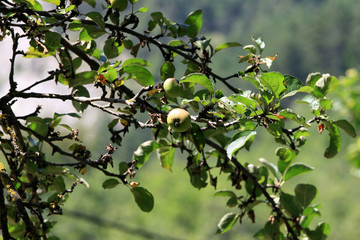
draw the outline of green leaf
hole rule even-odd
[[[247,75],[243,77],[241,75],[240,78],[248,81],[254,85],[257,89],[260,89],[261,87],[260,83],[257,77],[249,75]]]
[[[319,98],[319,97],[323,97],[337,85],[339,84],[339,82],[337,78],[332,76],[329,75],[331,74],[323,74],[321,78],[316,82],[314,90],[314,95]],[[318,93],[320,92],[321,94]]]
[[[281,116],[294,121],[301,124],[302,125],[307,127],[311,127],[310,126],[306,121],[305,117],[299,115],[293,112],[291,109],[288,108],[286,109],[281,110],[278,114]]]
[[[202,20],[202,10],[197,10],[195,11],[190,13],[187,17],[184,23],[188,25],[189,25],[187,29],[187,34],[190,38],[194,38],[197,36],[201,29],[203,21]]]
[[[258,231],[254,236],[254,238],[261,240],[280,240],[285,239],[285,238],[280,230],[280,225],[279,221],[267,221],[264,228]]]
[[[263,164],[277,179],[279,175],[279,171],[276,165],[270,162],[263,158],[260,158],[258,161],[262,164]]]
[[[144,66],[151,66],[151,64],[147,61],[145,59],[137,58],[131,58],[126,60],[125,60],[123,64],[121,65],[124,66],[130,66],[135,65],[142,66],[146,67]]]
[[[340,120],[339,120],[332,122],[342,129],[350,136],[354,138],[356,138],[357,134],[356,135],[356,130],[354,128],[347,120],[344,119]]]
[[[58,118],[59,117],[65,116],[69,116],[80,119],[81,117],[82,116],[76,113],[66,113],[64,114],[54,113],[54,119]]]
[[[103,72],[103,75],[107,81],[112,82],[117,79],[118,73],[117,75],[117,70],[113,68],[108,69],[104,74]]]
[[[44,0],[42,1],[47,2],[55,5],[59,5],[60,4],[60,0]]]
[[[332,101],[328,99],[321,99],[320,101],[320,105],[323,110],[326,111],[332,109]]]
[[[313,240],[321,240],[325,239],[329,236],[330,232],[330,228],[329,224],[325,223],[326,222],[322,222],[320,223],[319,223],[315,230],[305,229],[305,232],[309,239]]]
[[[190,136],[191,140],[199,152],[202,152],[204,148],[206,140],[206,139],[203,133],[200,128],[196,123],[192,123],[192,127],[190,132]]]
[[[284,85],[284,77],[281,73],[277,72],[268,72],[266,73],[262,73],[262,74],[259,79],[260,79],[260,82],[265,86],[278,98],[283,91],[287,89],[286,88]]]
[[[317,81],[321,78],[321,74],[318,72],[314,73],[309,74],[306,80],[306,85],[311,87],[314,88]]]
[[[330,141],[329,145],[324,154],[325,157],[327,158],[331,158],[335,156],[340,150],[341,146],[341,138],[339,130],[336,124],[327,121],[325,122],[326,126],[326,129],[329,131]]]
[[[83,72],[76,74],[74,79],[70,79],[69,83],[69,87],[75,87],[87,84],[93,83],[95,79],[95,76],[96,72],[94,71],[87,71]]]
[[[105,189],[110,189],[114,188],[119,184],[121,183],[116,179],[112,178],[110,179],[108,179],[103,182],[102,187]]]
[[[154,199],[152,194],[146,189],[142,187],[136,187],[130,189],[134,197],[135,201],[141,210],[145,212],[149,212],[153,209],[154,205]]]
[[[232,228],[238,219],[239,217],[239,215],[235,213],[226,213],[221,219],[218,224],[218,233],[220,233],[222,234],[226,232]]]
[[[50,32],[46,32],[45,37],[45,43],[49,50],[55,50],[59,48],[60,47],[61,35],[59,33],[55,32],[54,32],[48,31]]]
[[[97,26],[98,26],[102,29],[105,29],[105,23],[103,19],[103,16],[98,12],[90,12],[85,15],[95,22]]]
[[[281,193],[280,198],[280,205],[287,213],[291,215],[291,217],[299,217],[302,212],[301,204],[295,196],[285,193]]]
[[[207,76],[203,74],[193,73],[195,74],[190,74],[186,76],[180,81],[181,83],[188,82],[202,85],[203,86],[211,93],[215,92],[214,91],[214,86],[213,84]]]
[[[170,143],[163,139],[160,139],[159,143],[160,147],[157,150],[157,155],[161,163],[161,165],[162,167],[171,171],[172,169],[174,158],[176,148],[173,148]]]
[[[282,132],[282,125],[280,121],[274,121],[274,122],[269,124],[268,126],[269,126],[266,130],[272,135],[276,138],[279,138],[281,136]]]
[[[62,176],[56,176],[53,182],[52,186],[54,189],[56,191],[60,193],[64,192],[66,189],[66,187],[64,179]]]
[[[90,25],[86,25],[84,29],[80,32],[79,40],[84,41],[88,41],[86,42],[93,40],[91,39],[96,39],[100,37],[101,36],[106,33],[106,31],[102,29],[97,26]]]
[[[96,0],[83,0],[92,7],[95,8],[96,4]]]
[[[174,64],[171,62],[164,62],[161,67],[160,70],[160,77],[162,81],[164,81],[168,78],[172,78],[174,77],[175,69],[176,71]]]
[[[128,4],[128,0],[112,0],[114,1],[110,1],[112,8],[120,12],[124,11],[127,8]]]
[[[253,37],[253,40],[259,49],[260,50],[260,54],[261,54],[265,47],[265,43],[260,36],[259,38],[255,39]]]
[[[214,197],[220,197],[218,196],[225,197],[229,197],[229,198],[226,204],[229,207],[234,207],[238,205],[238,199],[236,195],[233,191],[223,190],[219,190],[221,191],[217,191],[213,196]]]
[[[113,38],[110,38],[106,40],[103,48],[105,56],[109,59],[115,58],[116,57],[120,55],[123,50],[124,46],[123,45],[119,46],[119,42],[118,44]]]
[[[252,99],[248,97],[240,95],[241,94],[235,94],[237,95],[230,96],[229,99],[235,101],[239,102],[251,108],[252,109],[256,109],[256,102]]]
[[[148,8],[144,7],[142,7],[138,9],[138,12],[142,12],[143,13],[148,11]]]
[[[136,151],[134,152],[133,157],[136,161],[136,163],[135,165],[137,168],[141,168],[146,162],[149,158],[152,152],[159,148],[160,146],[157,142],[152,140],[148,140],[140,145]]]
[[[129,167],[127,162],[123,162],[123,161],[119,163],[119,174],[123,174],[127,171]]]
[[[140,84],[145,87],[147,86],[154,85],[154,80],[153,76],[149,70],[142,66],[136,65],[129,65],[131,66],[126,66],[123,68],[126,73],[127,73],[135,80]]]
[[[230,160],[232,156],[238,149],[239,149],[245,145],[247,140],[252,136],[256,135],[256,132],[254,131],[249,130],[245,130],[234,135],[229,142],[226,148],[227,156]]]
[[[284,179],[285,181],[290,179],[298,175],[306,173],[313,170],[314,168],[302,163],[294,163],[288,168],[284,175]]]
[[[316,196],[317,192],[317,191],[316,187],[310,184],[297,184],[295,188],[295,193],[296,197],[303,207],[304,208],[306,208],[312,201]]]
[[[286,87],[286,89],[280,96],[282,99],[288,97],[295,95],[298,91],[298,90],[304,86],[304,84],[297,78],[289,75],[285,75],[284,78],[284,83]]]
[[[233,191],[225,190],[220,190],[216,192],[213,196],[214,197],[222,196],[223,197],[237,197],[235,193]]]
[[[215,48],[215,53],[221,50],[228,48],[242,46],[240,43],[236,42],[229,42],[221,44]]]
[[[81,86],[78,86],[73,88],[72,92],[73,94],[75,90],[77,92],[76,96],[79,97],[79,96],[88,97],[86,98],[90,97],[90,95],[88,91],[85,87]],[[88,106],[88,104],[84,103],[80,103],[76,101],[72,101],[72,104],[77,111],[80,112],[84,112],[84,111]]]
[[[160,12],[154,12],[150,14],[152,15],[151,16],[153,20],[153,22],[154,22],[158,25],[161,26],[162,26],[162,24],[163,14]],[[157,26],[156,25],[154,26],[153,27]]]
[[[40,135],[44,137],[46,137],[48,133],[48,126],[45,124],[41,122],[32,122],[28,127],[35,132]]]
[[[33,46],[29,47],[25,54],[25,58],[42,58],[46,57],[53,56],[53,52],[48,52],[50,53],[44,54],[44,53],[39,51],[33,47],[31,47]]]
[[[252,54],[256,54],[257,50],[255,46],[253,45],[247,45],[243,47],[243,49],[252,53]],[[247,58],[242,58],[242,62],[243,61]]]

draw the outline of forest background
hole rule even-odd
[[[188,0],[168,1],[153,0],[143,2],[150,12],[160,11],[175,21],[181,22],[189,12],[199,9],[203,10],[203,25],[201,33],[212,39],[213,44],[229,41],[237,41],[245,45],[251,42],[251,36],[260,37],[266,42],[265,55],[278,56],[272,67],[273,71],[278,71],[295,76],[304,81],[308,73],[314,72],[329,73],[335,76],[342,76],[349,68],[359,68],[360,58],[360,11],[360,2],[356,0],[276,0],[270,1],[252,0],[192,1]],[[160,168],[155,154],[136,180],[146,185],[156,198],[155,209],[150,213],[141,213],[125,188],[114,191],[103,190],[102,183],[105,178],[90,170],[86,176],[91,188],[77,188],[64,207],[64,215],[50,217],[58,222],[53,233],[63,239],[175,239],[220,239],[220,235],[215,235],[217,222],[226,211],[225,200],[221,198],[211,198],[215,191],[212,187],[198,191],[190,185],[189,178],[184,168],[186,163],[180,154],[171,172]],[[325,159],[322,153],[315,150],[327,148],[328,136],[322,136],[320,141],[312,142],[306,146],[299,158],[316,169],[299,180],[304,183],[313,182],[318,186],[318,201],[323,203],[321,207],[322,219],[329,223],[331,227],[330,239],[355,239],[360,237],[360,229],[357,224],[360,222],[359,207],[360,191],[358,187],[360,179],[353,174],[354,170],[347,159],[347,147],[353,139],[345,138],[341,152],[334,159]],[[103,133],[107,132],[106,117],[99,115],[95,112],[89,111],[84,116],[88,124],[84,126],[79,124],[80,137],[92,143],[91,150],[94,154],[101,151],[108,137]],[[133,153],[139,144],[148,139],[143,130],[129,135],[113,157],[126,161],[131,161]],[[221,236],[221,239],[250,239],[255,231],[267,221],[258,216],[255,224],[246,220],[238,227]],[[272,162],[276,159],[275,153],[267,151],[269,146],[265,135],[259,135],[262,139],[253,146],[256,152],[243,152],[237,157],[255,161],[264,156]],[[221,64],[213,66],[214,70],[221,75],[238,71],[239,66],[233,63],[237,60],[235,55],[242,55],[240,50],[237,54],[227,52],[219,53],[216,61]],[[33,76],[45,74],[52,63],[40,59],[29,69],[19,63],[17,70],[25,81]],[[1,57],[0,82],[0,93],[8,74],[11,49],[5,41],[0,46]],[[147,56],[152,65],[151,69],[155,77],[159,78],[160,56],[154,51]],[[42,109],[51,111],[51,105],[55,102],[51,102]],[[35,102],[27,102],[27,106],[39,104]],[[80,7],[88,7],[84,4]]]

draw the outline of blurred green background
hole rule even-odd
[[[203,10],[203,27],[201,34],[210,38],[215,46],[223,42],[237,41],[245,45],[251,43],[251,36],[262,37],[266,44],[265,55],[272,56],[279,54],[271,69],[305,80],[308,73],[315,72],[329,73],[336,76],[344,75],[347,68],[359,68],[360,58],[360,2],[356,0],[274,0],[270,1],[252,0],[233,0],[211,1],[202,0],[140,1],[149,8],[149,12],[159,11],[172,20],[182,22],[189,12],[199,9]],[[172,173],[161,168],[155,154],[138,173],[135,179],[155,196],[155,207],[151,213],[143,213],[138,209],[128,188],[122,185],[110,190],[103,190],[102,183],[108,178],[90,168],[84,177],[90,185],[89,189],[78,185],[63,207],[64,216],[49,216],[51,220],[58,221],[52,233],[62,239],[94,240],[100,239],[252,239],[252,235],[264,225],[270,212],[268,208],[258,208],[256,212],[256,224],[244,217],[242,225],[237,225],[229,232],[223,235],[215,235],[217,223],[225,213],[237,210],[226,208],[226,198],[212,198],[216,190],[211,187],[198,191],[191,186],[187,172],[185,171],[186,159],[178,152]],[[315,167],[314,171],[287,183],[283,186],[290,191],[297,183],[313,183],[318,189],[318,195],[314,203],[321,203],[321,220],[328,222],[331,227],[330,239],[360,239],[360,205],[359,178],[351,174],[351,166],[347,158],[347,146],[355,141],[343,134],[343,147],[338,156],[332,159],[324,159],[323,154],[328,144],[329,138],[326,133],[320,136],[314,128],[313,135],[296,159]],[[85,141],[90,141],[90,149],[94,158],[104,153],[109,137],[106,126],[110,119],[89,110],[81,121],[89,123],[76,126],[80,129],[80,138]],[[277,146],[267,132],[259,132],[250,152],[240,152],[238,157],[242,163],[246,161],[256,164],[259,158],[263,157],[270,161],[276,162],[275,150]],[[131,161],[133,153],[141,143],[151,138],[150,132],[138,129],[127,136],[114,155],[115,172],[119,161]],[[224,51],[215,56],[212,67],[219,75],[225,76],[230,75],[245,67],[237,64],[238,58],[243,53],[240,49]],[[161,57],[155,48],[147,58],[151,62],[154,75],[158,76]],[[218,189],[223,189],[230,185],[222,174],[219,180]],[[334,111],[334,119],[348,117],[341,113]],[[239,79],[234,79],[233,84],[246,87]],[[303,112],[310,112],[301,105],[296,110]]]

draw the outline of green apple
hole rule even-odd
[[[183,93],[183,87],[179,82],[177,79],[173,78],[167,78],[164,83],[163,86],[165,92],[167,96],[174,98],[175,98],[179,96]]]
[[[191,127],[191,119],[190,115],[186,110],[179,108],[175,108],[170,111],[167,117],[167,122],[172,130],[176,132],[184,132],[190,129]]]

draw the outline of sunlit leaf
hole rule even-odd
[[[112,8],[120,12],[124,11],[127,8],[128,4],[128,0],[110,0],[110,5],[111,3]]]
[[[60,0],[42,0],[44,1],[55,5],[59,5],[60,4]]]
[[[262,164],[263,164],[277,179],[279,175],[279,171],[276,165],[270,162],[263,158],[260,158],[258,161]]]
[[[281,73],[277,72],[268,72],[266,73],[262,73],[262,74],[259,79],[260,79],[260,82],[265,86],[277,97],[285,90],[286,90],[286,87],[284,85],[284,77]]]
[[[119,42],[118,44],[113,38],[110,38],[105,41],[104,48],[103,48],[105,56],[109,59],[115,58],[116,57],[120,55],[124,47],[123,45],[119,46]]]
[[[285,75],[284,78],[284,83],[286,87],[286,90],[282,93],[281,93],[280,97],[283,98],[289,97],[295,95],[298,91],[298,90],[304,86],[304,84],[297,78],[293,76],[287,75]]]
[[[242,46],[240,43],[236,42],[229,42],[221,44],[215,48],[215,53],[219,51],[224,49],[229,48],[235,47]]]
[[[306,80],[306,85],[311,87],[315,87],[316,82],[320,79],[322,75],[318,72],[314,73],[309,74]]]
[[[130,74],[133,79],[143,86],[147,86],[154,85],[154,80],[153,76],[149,70],[142,66],[138,65],[128,65],[130,66],[126,66],[123,68],[126,73]]]
[[[227,213],[227,214],[223,216],[218,224],[218,233],[220,233],[222,234],[226,232],[232,228],[238,219],[239,217],[239,215],[235,213]]]
[[[187,34],[190,38],[194,38],[197,36],[201,29],[203,21],[202,20],[202,10],[197,10],[195,11],[190,13],[187,17],[184,23],[188,25],[189,25],[187,29]]]
[[[294,163],[288,168],[284,175],[284,179],[285,181],[290,179],[298,175],[299,175],[312,171],[314,168],[302,163]]]
[[[247,140],[252,136],[256,135],[256,132],[254,131],[249,130],[245,130],[234,135],[229,142],[226,148],[227,156],[230,160],[232,156],[238,149],[239,149],[245,145]]]
[[[123,66],[130,66],[134,65],[145,66],[143,67],[147,66],[151,66],[151,64],[147,61],[145,59],[137,58],[130,58],[126,60],[125,60],[122,65]]]
[[[207,76],[203,74],[193,73],[195,74],[192,74],[188,75],[181,79],[180,83],[187,82],[203,85],[201,86],[203,86],[211,93],[215,92],[214,91],[214,86],[213,84]]]
[[[174,158],[176,148],[172,147],[170,143],[165,140],[161,139],[159,142],[160,147],[157,150],[157,155],[161,163],[161,165],[162,167],[171,171],[172,169]]]
[[[135,165],[137,168],[141,168],[146,162],[149,158],[152,152],[159,148],[160,146],[157,142],[152,140],[148,140],[140,145],[136,151],[134,152],[133,156],[136,161],[136,163]]]
[[[279,115],[286,118],[294,121],[301,124],[302,125],[307,127],[311,127],[310,126],[306,121],[306,119],[298,114],[297,114],[290,109],[289,108],[281,110],[278,114]]]
[[[330,91],[339,83],[336,77],[330,76],[330,74],[322,74],[320,78],[318,78],[314,86],[314,90],[313,93],[315,97],[320,98],[324,97],[329,91]]]
[[[176,71],[174,64],[171,62],[164,62],[161,67],[160,70],[160,77],[162,81],[164,81],[168,78],[172,78],[174,77],[175,69]]]

